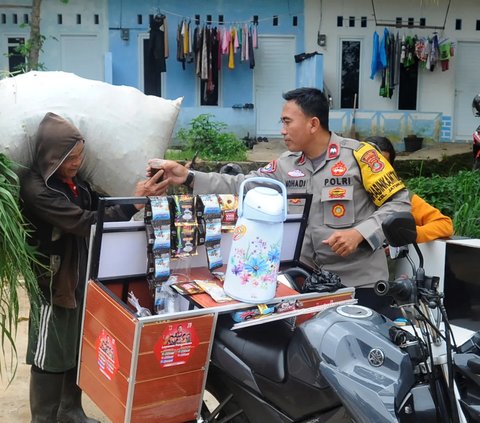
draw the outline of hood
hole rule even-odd
[[[34,162],[35,162],[39,172],[45,182],[53,175],[78,142],[83,140],[83,137],[75,126],[65,119],[53,113],[49,112],[44,117],[39,126],[36,137],[35,154]]]

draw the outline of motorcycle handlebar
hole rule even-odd
[[[412,296],[414,286],[412,281],[406,277],[402,279],[398,279],[394,281],[384,281],[382,280],[375,283],[374,289],[375,293],[380,296],[384,296],[388,295],[393,297],[397,302],[404,302],[409,301]]]

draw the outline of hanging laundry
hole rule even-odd
[[[157,73],[164,72],[166,71],[166,63],[165,59],[168,57],[168,40],[168,36],[166,30],[166,17],[163,15],[157,15],[150,21],[150,39],[148,55]]]
[[[451,53],[452,49],[452,43],[448,40],[442,40],[439,44],[439,57],[442,71],[445,71],[449,69],[449,62],[451,57],[452,57]]]
[[[183,20],[181,20],[177,28],[177,35],[176,39],[177,43],[177,61],[181,62],[183,70],[185,70],[185,61],[184,46],[183,35],[184,31]]]
[[[232,28],[230,32],[229,43],[229,52],[228,67],[229,69],[233,69],[235,68],[234,57],[234,29]]]
[[[252,41],[253,45],[253,48],[257,49],[258,47],[258,34],[257,29],[258,25],[259,24],[255,23],[253,29],[253,37]]]
[[[371,67],[370,79],[374,79],[377,72],[381,70],[383,67],[381,63],[380,54],[380,50],[379,37],[378,33],[374,30],[373,37],[373,49]]]
[[[196,27],[194,31],[193,42],[193,52],[195,59],[195,72],[198,77],[202,76],[201,75],[201,56],[203,41],[202,36],[202,32],[198,24]]]
[[[249,52],[248,50],[249,56],[249,65],[250,69],[254,69],[255,65],[254,52],[253,43],[253,39],[252,28],[250,25],[249,29],[248,38],[248,46]]]
[[[203,80],[208,80],[208,64],[207,35],[207,28],[204,26],[202,33],[202,44],[201,65],[201,73],[200,78]]]
[[[233,28],[234,36],[234,51],[236,54],[240,46],[238,34],[238,29],[235,25]]]
[[[227,31],[226,27],[223,33],[222,46],[221,50],[223,55],[228,55],[229,53],[229,49],[231,34],[231,29]]]

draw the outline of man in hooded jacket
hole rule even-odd
[[[39,126],[36,141],[34,163],[22,178],[21,195],[25,214],[33,227],[32,240],[40,253],[43,266],[37,266],[37,279],[42,295],[39,304],[37,316],[31,316],[27,354],[27,363],[31,365],[30,392],[30,405],[33,422],[96,422],[84,414],[81,402],[81,389],[76,385],[76,380],[82,309],[86,275],[88,239],[91,227],[96,221],[98,196],[88,185],[77,176],[84,154],[85,142],[78,129],[65,119],[53,113],[47,113]],[[149,179],[138,183],[134,196],[149,196],[165,194],[166,183],[161,181],[162,175],[162,170]],[[105,221],[116,221],[129,220],[143,205],[118,205],[105,208]]]

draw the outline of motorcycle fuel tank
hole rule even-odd
[[[297,370],[305,374],[295,374],[300,378],[310,378],[320,370],[321,374],[333,388],[349,411],[361,421],[396,422],[395,408],[403,399],[415,382],[412,364],[409,356],[390,341],[388,331],[393,324],[371,309],[357,305],[344,305],[324,312],[317,317],[306,322],[298,328],[304,339],[311,351],[307,352],[310,359],[309,366]],[[295,366],[289,362],[290,372],[295,371]]]

